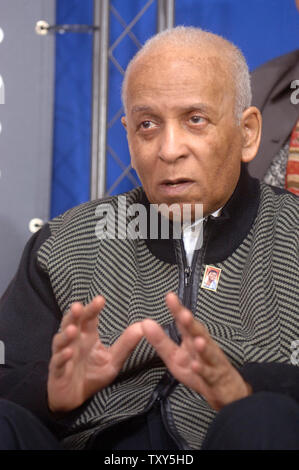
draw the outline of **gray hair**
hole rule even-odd
[[[225,58],[229,66],[229,71],[235,84],[235,113],[237,121],[239,124],[243,111],[251,105],[252,95],[249,69],[246,61],[240,49],[232,43],[220,36],[198,28],[192,27],[177,26],[177,27],[165,30],[147,40],[143,46],[135,55],[128,64],[124,77],[122,87],[122,103],[126,112],[126,96],[128,83],[128,79],[131,70],[136,61],[155,48],[160,46],[165,43],[170,46],[188,46],[205,48],[205,46],[209,45],[218,51],[221,50],[221,57]]]

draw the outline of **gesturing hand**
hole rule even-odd
[[[95,393],[111,383],[118,374],[124,362],[140,340],[143,334],[140,322],[128,327],[118,339],[110,348],[106,348],[100,341],[98,331],[98,314],[103,309],[105,302],[104,297],[98,296],[85,306],[78,302],[72,304],[69,311],[63,319],[60,331],[54,337],[52,345],[52,356],[49,367],[48,386],[48,400],[49,408],[53,411],[69,411],[79,406]]]
[[[142,326],[145,336],[156,350],[170,371],[177,380],[204,396],[212,408],[218,410],[228,403],[247,396],[251,393],[250,387],[243,379],[236,369],[234,368],[216,342],[212,339],[204,325],[195,319],[190,311],[182,306],[178,298],[173,292],[166,296],[166,303],[175,320],[183,339],[179,346],[168,337],[160,325],[149,319],[143,321]]]

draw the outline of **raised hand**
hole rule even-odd
[[[166,303],[175,320],[183,339],[179,346],[168,337],[160,325],[149,319],[143,321],[142,326],[145,336],[155,349],[170,371],[177,380],[204,396],[212,408],[219,410],[225,405],[247,396],[251,393],[250,387],[232,365],[216,342],[212,339],[204,325],[193,317],[192,313],[181,304],[178,298],[173,292],[166,296]]]
[[[48,401],[49,407],[53,412],[64,411],[69,411],[81,405],[91,396],[112,382],[118,374],[124,362],[142,337],[143,333],[140,322],[130,325],[110,348],[106,348],[99,339],[98,326],[98,316],[105,303],[105,298],[98,296],[85,306],[78,302],[72,304],[69,311],[63,319],[60,331],[54,336],[52,346],[52,356],[49,367],[48,386]]]

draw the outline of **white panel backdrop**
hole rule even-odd
[[[0,168],[0,295],[2,294],[16,270],[24,244],[30,236],[29,224],[32,219],[36,218],[48,220],[51,175],[53,111],[55,35],[39,36],[35,33],[35,23],[42,18],[51,24],[55,23],[55,0],[1,0],[0,5]]]

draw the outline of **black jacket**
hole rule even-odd
[[[254,160],[248,164],[249,171],[251,175],[262,180],[271,164],[274,157],[289,139],[291,132],[299,117],[299,104],[293,104],[291,101],[291,94],[296,90],[289,85],[294,81],[299,79],[299,50],[280,56],[266,63],[254,70],[251,77],[252,83],[253,100],[252,104],[260,109],[263,119],[261,143],[258,153]]]

